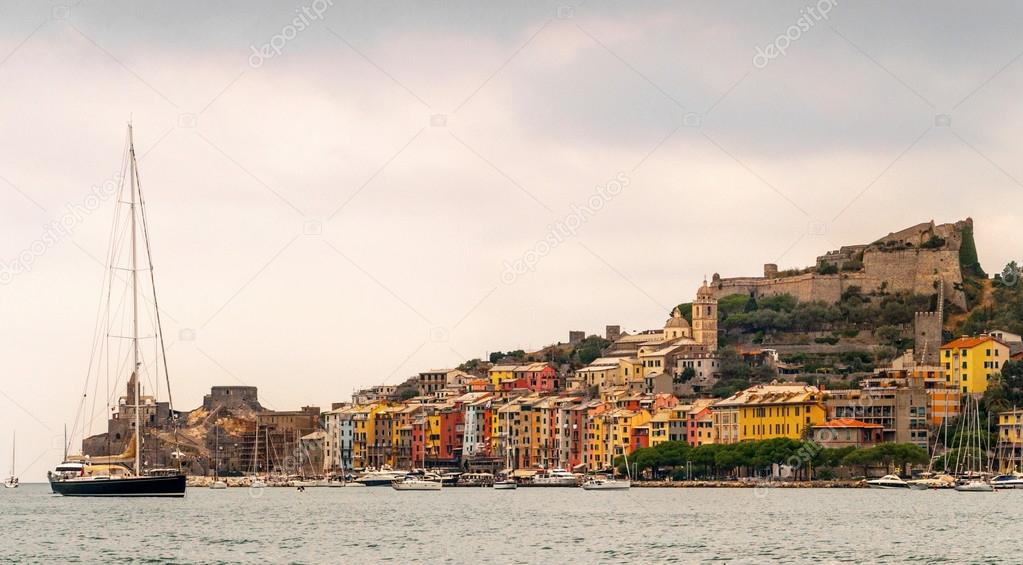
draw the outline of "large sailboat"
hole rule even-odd
[[[129,122],[125,152],[122,164],[108,263],[108,270],[103,289],[104,305],[97,320],[93,359],[104,359],[108,387],[127,375],[128,393],[126,403],[131,419],[130,432],[124,451],[118,455],[65,457],[65,461],[47,474],[53,493],[75,497],[181,497],[185,494],[186,476],[177,469],[155,469],[147,471],[143,465],[143,410],[142,381],[150,378],[158,390],[162,370],[169,391],[169,380],[156,294],[145,205],[139,179],[132,126]],[[90,362],[85,391],[93,377],[98,384],[101,363]],[[153,307],[146,315],[146,336],[140,333],[143,298]],[[79,417],[84,413],[88,394],[83,394]],[[140,281],[140,274],[148,271],[148,281]],[[141,350],[143,340],[147,343],[146,351]]]

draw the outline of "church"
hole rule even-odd
[[[660,330],[647,330],[632,334],[624,332],[603,351],[602,356],[577,372],[582,384],[593,387],[624,386],[648,393],[673,392],[675,377],[691,366],[698,375],[710,376],[717,367],[716,353],[718,346],[718,303],[714,293],[705,280],[697,292],[692,307],[692,325],[683,315],[677,306]]]

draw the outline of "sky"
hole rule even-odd
[[[1023,199],[1019,92],[1023,82],[1023,7],[1011,3],[879,2],[432,2],[40,2],[0,0],[0,359],[0,471],[8,472],[11,434],[19,431],[17,473],[37,481],[60,459],[63,426],[74,419],[89,362],[115,200],[109,188],[117,180],[128,119],[134,126],[176,409],[193,409],[212,385],[254,384],[265,406],[282,410],[347,400],[356,387],[399,382],[421,370],[453,366],[495,350],[528,349],[567,339],[570,329],[600,334],[608,323],[635,330],[660,327],[674,304],[690,300],[704,277],[758,275],[765,262],[799,268],[839,245],[862,243],[919,222],[973,218],[981,262],[990,273],[1017,258],[1014,210]]]

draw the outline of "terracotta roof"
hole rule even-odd
[[[999,342],[995,338],[988,336],[981,336],[977,337],[961,337],[943,345],[940,349],[970,349],[987,342],[992,341]]]
[[[868,423],[853,419],[846,418],[827,420],[824,424],[815,427],[822,428],[863,428],[880,429],[884,427],[879,424]]]

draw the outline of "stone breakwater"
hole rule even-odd
[[[632,486],[638,488],[787,488],[867,488],[866,482],[862,480],[793,481],[768,480],[719,481],[633,481]],[[187,480],[187,486],[194,488],[204,488],[209,486],[213,481],[212,477],[190,476]],[[251,479],[247,477],[221,477],[228,487],[248,487],[251,483]],[[281,481],[277,482],[269,481],[266,486],[275,487],[291,487],[295,485],[288,481]],[[481,488],[477,485],[457,485],[466,488]],[[520,486],[537,486],[524,484]]]
[[[761,488],[765,487],[776,488],[867,488],[866,482],[861,480],[798,481],[786,481],[765,479],[765,480],[731,481],[634,481],[631,486],[639,488]]]

